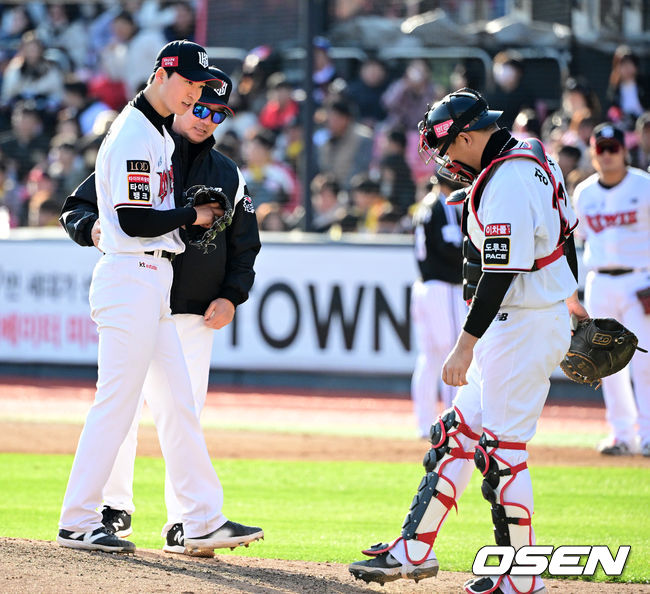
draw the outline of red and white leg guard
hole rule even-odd
[[[516,550],[526,545],[534,544],[534,534],[531,524],[533,509],[533,500],[532,485],[526,461],[528,457],[525,443],[499,440],[496,435],[485,428],[475,451],[474,459],[477,467],[482,473],[484,478],[481,488],[483,497],[491,503],[491,509],[496,545],[513,546]],[[543,585],[540,579],[533,576],[515,576],[505,575],[497,579],[493,578],[494,589],[480,591],[484,594],[495,591],[499,586],[504,593],[513,592],[527,594],[539,590]],[[471,586],[465,590],[474,594]]]
[[[469,482],[474,466],[472,462],[474,455],[473,450],[480,436],[464,422],[463,415],[455,406],[441,415],[432,426],[430,432],[431,449],[427,453],[423,461],[426,472],[418,488],[402,527],[402,535],[390,544],[381,546],[383,550],[377,551],[375,547],[363,552],[367,554],[379,554],[388,550],[399,562],[415,565],[422,563],[433,556],[433,543],[450,509],[457,508],[457,501]]]

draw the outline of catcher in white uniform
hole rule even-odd
[[[207,450],[195,408],[190,378],[168,302],[173,273],[171,260],[185,249],[177,228],[187,224],[210,225],[219,209],[210,204],[192,208],[174,208],[173,141],[167,130],[173,114],[183,114],[199,100],[203,86],[216,78],[208,69],[207,52],[199,45],[185,41],[174,41],[161,48],[154,69],[154,76],[145,89],[117,117],[100,148],[96,164],[96,185],[101,233],[99,248],[105,254],[95,267],[90,289],[91,314],[99,329],[97,393],[82,432],[63,502],[57,542],[65,547],[113,552],[134,552],[135,544],[119,538],[103,526],[99,505],[118,451],[133,422],[147,370],[151,367],[170,387],[148,399],[158,429],[161,448],[181,506],[186,548],[193,550],[206,550],[239,544],[240,534],[234,535],[221,511],[222,492]],[[248,536],[263,536],[261,529],[247,527]]]
[[[517,548],[534,543],[532,486],[527,465],[526,443],[532,438],[549,389],[549,377],[565,355],[571,340],[570,313],[583,320],[589,316],[577,300],[577,260],[571,232],[577,220],[566,198],[560,168],[546,156],[540,142],[533,139],[519,142],[495,123],[502,112],[489,110],[486,102],[476,91],[462,88],[433,105],[420,125],[421,148],[442,166],[441,172],[471,185],[468,191],[454,192],[451,199],[464,201],[463,226],[482,269],[464,326],[443,367],[443,380],[451,386],[461,386],[452,407],[434,422],[430,432],[431,448],[423,460],[426,471],[397,539],[364,550],[372,559],[351,564],[349,570],[356,578],[383,583],[398,578],[420,579],[437,575],[438,563],[432,546],[450,510],[456,507],[476,465],[483,475],[482,494],[490,503],[496,543]],[[466,593],[546,592],[540,577],[507,575],[495,577],[478,577],[464,584]]]
[[[642,170],[626,166],[625,134],[609,123],[604,123],[595,128],[590,141],[592,163],[597,172],[577,186],[573,198],[581,223],[576,231],[585,240],[584,263],[589,270],[585,285],[585,304],[594,317],[614,317],[638,336],[640,346],[647,348],[650,343],[650,175]],[[642,455],[650,457],[650,356],[634,357],[629,367],[602,379],[602,390],[612,435],[598,445],[599,452],[606,455],[631,455],[640,444]]]

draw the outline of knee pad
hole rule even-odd
[[[491,504],[491,512],[496,545],[511,546],[511,539],[509,525],[530,526],[530,511],[527,518],[515,517],[509,517],[505,506],[511,504],[502,497],[504,490],[516,474],[527,467],[526,462],[512,466],[497,455],[497,449],[510,449],[525,450],[525,443],[499,441],[493,436],[483,433],[474,452],[474,461],[476,466],[483,475],[483,481],[481,487],[482,496]],[[503,477],[511,477],[505,481]]]
[[[476,440],[479,440],[479,435],[471,431],[468,425],[464,423],[460,414],[454,407],[441,415],[431,427],[429,437],[431,444],[431,448],[424,457],[423,464],[427,473],[434,471],[442,459],[447,455],[453,458],[459,458],[472,459],[472,452],[466,452],[459,441],[455,436],[459,433]],[[450,438],[453,438],[456,445],[453,448],[450,442]]]

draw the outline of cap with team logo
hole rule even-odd
[[[207,82],[211,84],[215,77],[208,69],[208,56],[206,50],[201,46],[187,40],[178,40],[167,43],[159,52],[155,62],[154,71],[161,67],[166,68],[171,68],[180,75],[185,78],[194,82]]]
[[[208,69],[214,78],[210,82],[210,86],[205,86],[198,103],[213,106],[224,106],[230,113],[234,115],[234,112],[228,105],[229,98],[232,90],[232,82],[229,76],[225,72],[211,65]]]
[[[619,144],[625,148],[625,137],[623,131],[617,128],[612,123],[606,122],[599,125],[594,128],[592,135],[590,139],[590,144],[594,146],[601,143],[608,142],[614,142]]]

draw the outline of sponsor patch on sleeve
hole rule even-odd
[[[146,202],[150,201],[150,192],[149,175],[135,174],[132,173],[127,175],[128,191],[128,200],[131,201]]]
[[[508,223],[500,223],[496,224],[489,224],[485,226],[485,236],[509,236],[511,233],[511,225]]]
[[[127,173],[135,172],[140,173],[150,173],[150,165],[149,161],[145,160],[126,160],[127,168]]]
[[[500,237],[498,238],[486,238],[484,241],[482,253],[483,259],[483,264],[487,266],[500,265],[506,265],[509,263],[510,243],[510,238],[506,237]]]

